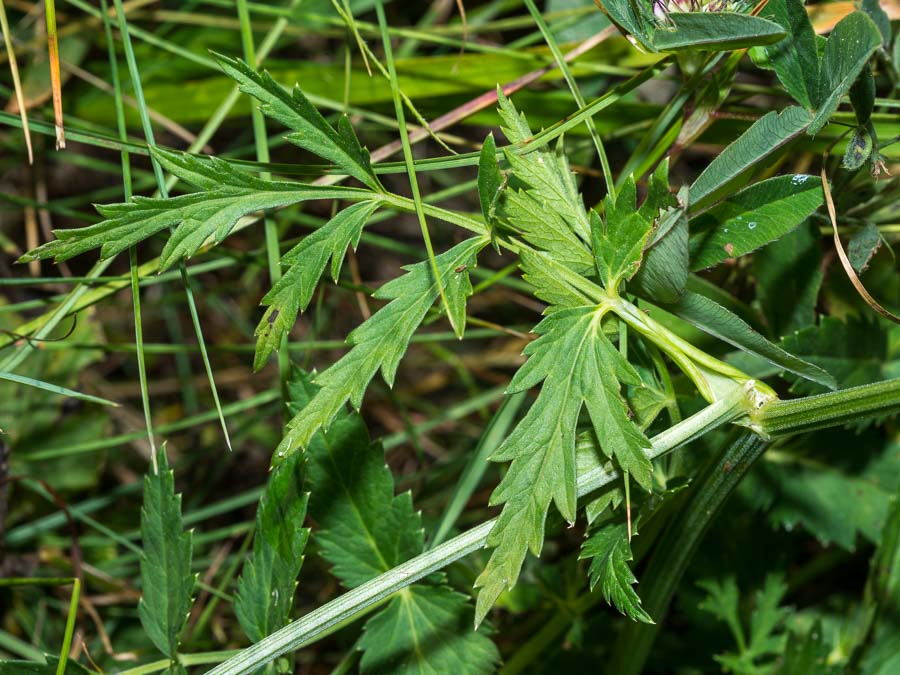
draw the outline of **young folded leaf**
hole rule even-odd
[[[315,378],[315,382],[320,388],[307,407],[287,424],[286,433],[276,451],[274,462],[280,461],[296,450],[306,447],[315,432],[321,428],[326,428],[348,400],[358,409],[370,381],[379,370],[388,385],[392,386],[397,369],[413,334],[439,296],[438,282],[446,289],[458,283],[460,289],[471,288],[456,277],[468,277],[468,270],[475,265],[476,255],[490,241],[484,237],[475,237],[461,243],[435,258],[440,274],[439,281],[433,277],[431,264],[427,261],[405,267],[407,274],[389,282],[376,291],[373,298],[392,300],[348,335],[347,342],[353,347],[345,356]],[[452,292],[452,311],[459,314],[465,303],[465,290]]]
[[[640,266],[644,249],[653,227],[653,221],[643,216],[636,208],[636,187],[633,177],[629,177],[621,189],[614,202],[611,196],[604,198],[605,217],[602,221],[597,212],[591,211],[591,225],[593,237],[594,256],[600,278],[609,294],[616,295],[620,283],[633,277]]]
[[[213,53],[225,73],[235,81],[240,89],[261,102],[260,110],[266,115],[282,123],[295,132],[285,136],[286,140],[323,158],[332,162],[340,169],[374,190],[383,191],[381,184],[372,168],[368,151],[362,147],[346,116],[340,116],[337,129],[333,128],[303,94],[298,85],[290,93],[277,83],[265,71],[258,72],[242,60]]]
[[[243,630],[251,641],[256,642],[285,625],[288,621],[309,531],[301,526],[305,518],[308,496],[303,491],[303,457],[298,453],[275,468],[271,474],[257,511],[252,555],[245,564],[238,582],[234,603],[234,610]]]
[[[309,484],[312,490],[309,513],[319,526],[315,536],[325,560],[333,566],[332,571],[346,588],[354,588],[425,551],[421,515],[414,509],[409,491],[396,496],[392,473],[386,465],[382,445],[371,441],[360,415],[342,412],[327,431],[320,431],[312,437],[307,451]],[[360,664],[362,673],[457,673],[461,675],[477,675],[492,672],[500,658],[496,648],[484,631],[473,632],[471,628],[473,609],[468,597],[444,585],[442,579],[413,585],[401,591],[367,621],[358,647],[364,652]],[[296,370],[292,379],[292,406],[300,411],[315,394],[315,386]]]
[[[161,652],[175,662],[181,632],[185,624],[193,601],[192,594],[195,578],[191,570],[192,546],[192,533],[182,530],[181,495],[174,492],[174,475],[168,466],[164,447],[158,452],[158,473],[149,472],[144,479],[143,505],[141,511],[141,531],[142,553],[140,561],[142,593],[138,608],[141,623],[148,637]]]
[[[502,591],[515,585],[527,549],[538,556],[542,548],[546,516],[551,500],[566,520],[574,522],[576,506],[576,462],[575,441],[576,427],[582,407],[586,407],[603,450],[643,486],[649,490],[651,466],[642,450],[650,447],[649,441],[630,419],[618,382],[640,384],[639,376],[605,336],[601,324],[605,312],[600,306],[556,310],[534,328],[540,337],[526,347],[527,362],[518,371],[509,386],[509,392],[523,391],[543,381],[540,393],[524,418],[491,458],[494,462],[512,461],[509,470],[492,495],[491,504],[503,503],[504,507],[486,543],[495,548],[487,565],[474,584],[480,588],[476,616],[480,622]]]
[[[241,217],[261,211],[316,199],[344,199],[355,200],[371,198],[372,192],[363,189],[306,185],[296,182],[263,180],[250,173],[239,170],[222,160],[214,158],[204,161],[186,154],[171,152],[156,148],[151,151],[166,170],[203,190],[167,199],[135,197],[133,202],[96,207],[106,220],[88,227],[53,231],[57,238],[22,256],[21,261],[52,258],[58,263],[99,247],[101,259],[107,259],[148,238],[171,227],[176,226],[161,254],[160,267],[162,271],[193,255],[209,240],[219,243],[228,236]]]
[[[378,201],[363,201],[341,210],[326,224],[305,238],[281,258],[282,265],[288,267],[286,272],[262,299],[261,304],[268,307],[256,329],[257,344],[253,369],[261,368],[273,351],[277,350],[283,338],[295,323],[298,313],[306,310],[330,258],[332,280],[337,281],[348,245],[356,249],[365,224],[379,206]]]

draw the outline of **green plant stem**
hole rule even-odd
[[[728,497],[752,465],[768,446],[768,442],[753,432],[743,430],[735,432],[720,454],[713,456],[695,483],[688,501],[670,526],[666,529],[642,575],[642,603],[644,608],[657,623],[651,625],[634,622],[627,623],[617,642],[607,671],[621,675],[638,675],[642,670],[669,605],[686,569],[705,533]]]
[[[119,28],[136,101],[137,101],[143,130],[148,146],[155,147],[155,139],[144,96],[137,63],[129,35],[129,31],[122,0],[114,0]],[[178,265],[191,318],[209,383],[211,392],[227,447],[231,451],[231,442],[208,355],[190,280],[185,263],[181,260]],[[168,198],[168,191],[161,166],[155,157],[151,157],[151,162],[158,186],[160,195],[164,198]]]
[[[756,429],[764,435],[773,436],[810,431],[838,425],[852,420],[896,413],[900,408],[900,377],[889,380],[793,400],[774,400],[750,415]]]
[[[283,654],[301,647],[315,640],[332,626],[350,619],[374,604],[420,579],[483,547],[496,521],[492,519],[406,562],[351,590],[244,650],[211,671],[209,675],[236,675],[253,671]],[[652,447],[645,452],[652,460],[747,412],[752,403],[748,386],[736,389],[729,395],[653,438]],[[578,478],[577,494],[582,497],[607,484],[620,478],[620,472],[609,465],[591,470]]]
[[[270,282],[274,286],[281,277],[280,250],[277,224],[271,214],[267,212],[263,218],[266,253]],[[237,11],[240,23],[240,32],[244,58],[247,63],[258,66],[250,18],[246,0],[237,0]],[[258,105],[253,104],[251,108],[251,117],[257,161],[261,163],[269,163],[270,157],[265,119]],[[290,375],[290,363],[287,348],[287,335],[283,335],[277,353],[277,359],[280,385],[285,402],[287,391],[287,382]],[[271,180],[271,173],[263,171],[259,176],[264,180]]]

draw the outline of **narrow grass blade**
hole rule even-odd
[[[27,149],[29,164],[33,164],[33,152],[26,107],[22,89],[16,57],[12,43],[10,30],[3,0],[0,0],[0,29],[2,29],[7,56],[13,81],[14,89],[15,93]]]
[[[4,380],[32,387],[55,394],[66,396],[80,400],[104,405],[117,407],[119,404],[104,398],[86,394],[63,387],[31,378],[7,372],[0,372],[0,380]]]

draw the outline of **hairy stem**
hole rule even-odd
[[[772,436],[809,431],[838,425],[853,420],[896,413],[900,408],[900,377],[889,380],[793,400],[774,400],[750,415],[755,429],[767,436]]]

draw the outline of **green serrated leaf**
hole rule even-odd
[[[619,283],[634,276],[640,266],[644,249],[653,227],[652,221],[644,217],[636,208],[636,187],[633,177],[629,177],[620,190],[614,202],[609,194],[604,201],[605,218],[601,220],[597,212],[591,211],[591,222],[594,256],[600,278],[608,292],[613,293],[617,292]]]
[[[141,527],[142,553],[140,561],[142,593],[138,608],[141,623],[149,639],[160,651],[171,659],[175,658],[181,631],[185,624],[193,601],[194,576],[191,571],[192,534],[183,530],[181,508],[181,496],[174,493],[174,474],[168,467],[165,451],[163,447],[158,454],[158,473],[148,473],[144,479],[143,504],[141,511]]]
[[[370,381],[379,370],[387,383],[391,386],[401,359],[413,334],[439,296],[438,282],[447,290],[454,275],[468,274],[467,270],[475,265],[476,255],[489,241],[483,237],[475,237],[461,243],[435,258],[440,274],[440,281],[434,279],[431,265],[428,261],[405,267],[408,273],[383,285],[372,297],[392,301],[350,333],[346,341],[353,346],[348,353],[332,366],[314,378],[320,388],[301,415],[295,416],[287,425],[285,435],[276,451],[274,461],[279,462],[291,453],[307,445],[316,431],[327,427],[348,400],[358,409]],[[465,268],[459,272],[455,271],[461,266]]]
[[[333,128],[296,86],[292,95],[277,83],[265,72],[258,72],[243,61],[213,53],[225,73],[235,81],[240,89],[261,102],[261,111],[294,131],[285,138],[290,142],[332,162],[342,170],[376,191],[383,189],[371,166],[369,154],[360,144],[346,117],[342,116],[339,120],[337,129]]]
[[[505,149],[504,154],[515,179],[513,187],[522,187],[541,211],[551,213],[566,223],[567,235],[574,246],[583,245],[590,241],[590,228],[587,215],[564,151],[562,136],[554,149],[543,147],[535,151],[522,154]],[[505,125],[502,130],[511,143],[521,143],[533,136],[524,114],[517,112],[509,99],[498,90],[501,117]],[[541,233],[538,228],[529,228],[529,232]],[[510,220],[515,228],[515,216],[510,214]],[[556,236],[566,236],[563,232]]]
[[[808,133],[813,136],[826,125],[831,115],[837,108],[842,97],[846,95],[868,61],[882,45],[882,36],[875,24],[867,15],[861,12],[854,12],[840,21],[832,31],[828,39],[821,59],[818,95],[816,99],[816,113],[809,125]]]
[[[305,518],[308,497],[303,491],[303,468],[302,455],[296,454],[275,468],[271,474],[265,491],[260,499],[257,513],[252,555],[245,564],[238,582],[234,603],[234,610],[244,632],[251,641],[256,642],[287,624],[293,602],[296,580],[302,564],[309,531],[301,526]],[[291,378],[297,378],[296,368]]]
[[[820,181],[811,176],[800,174],[772,178],[747,187],[691,221],[692,234],[690,243],[691,269],[695,271],[711,267],[727,259],[745,255],[783,236],[798,226],[823,203],[824,197]]]
[[[800,527],[825,545],[833,544],[849,551],[856,551],[860,538],[868,542],[878,543],[894,497],[900,487],[900,457],[896,443],[886,442],[877,430],[833,429],[797,438],[756,466],[742,485],[742,498],[760,510],[775,527],[790,531]],[[847,448],[862,448],[864,452],[848,453]]]
[[[200,187],[203,191],[165,199],[137,197],[131,203],[97,206],[98,211],[106,219],[88,227],[53,231],[57,239],[41,246],[22,257],[22,261],[53,258],[58,263],[99,247],[101,259],[107,259],[148,238],[171,227],[175,227],[161,255],[160,272],[195,254],[208,240],[219,244],[228,236],[241,217],[264,210],[316,199],[347,199],[356,200],[372,195],[367,190],[307,185],[295,182],[263,180],[213,157],[208,163],[189,155],[153,148],[152,153],[166,170]]]
[[[765,53],[778,78],[794,99],[807,109],[812,109],[818,91],[819,61],[816,43],[816,36],[802,0],[770,0],[762,10],[762,15],[779,24],[787,30],[788,34],[783,40],[773,45],[765,47]]]
[[[292,328],[299,312],[306,310],[330,258],[332,279],[337,281],[347,247],[356,248],[365,225],[381,203],[377,201],[363,201],[346,208],[339,212],[323,226],[305,238],[281,258],[282,265],[287,266],[287,271],[262,299],[261,304],[268,307],[256,328],[257,344],[253,368],[260,369],[272,353],[278,349],[282,339]]]
[[[639,210],[642,217],[654,223],[654,228],[648,240],[640,267],[629,286],[630,291],[654,301],[667,303],[677,301],[684,292],[689,274],[688,224],[686,214],[688,194],[687,188],[683,188],[679,194],[681,202],[669,191],[668,158],[661,162],[649,180],[647,196]]]
[[[313,435],[305,454],[308,458],[308,481],[311,488],[310,515],[320,526],[314,537],[321,547],[323,557],[332,565],[332,573],[348,588],[354,588],[423,551],[424,541],[420,515],[414,510],[409,492],[394,496],[394,482],[390,470],[384,462],[384,453],[379,443],[373,443],[361,418],[355,414],[342,413],[326,431]]]
[[[551,305],[545,312],[549,313],[562,308],[583,306],[591,303],[592,299],[581,288],[577,288],[568,281],[564,272],[566,267],[545,252],[523,249],[519,255],[519,263],[523,273],[523,279],[533,287],[535,296]],[[595,288],[598,295],[603,292],[599,286]]]
[[[424,539],[420,513],[414,510],[410,492],[395,495],[394,478],[385,463],[381,443],[372,443],[360,415],[343,413],[327,431],[314,434],[307,451],[309,484],[312,488],[309,513],[319,526],[316,536],[324,559],[332,565],[332,571],[345,587],[354,588],[424,551]],[[499,659],[497,649],[484,633],[473,632],[471,628],[473,609],[467,597],[445,586],[426,584],[417,584],[403,590],[367,622],[358,646],[362,650],[361,671],[365,673],[431,673],[456,672],[466,675],[492,672]],[[293,404],[307,404],[316,394],[307,377]]]
[[[855,171],[861,168],[870,158],[874,149],[873,139],[865,127],[856,127],[851,135],[844,153],[841,165],[845,169],[849,171]]]
[[[745,351],[758,355],[776,366],[810,381],[831,389],[837,387],[834,377],[821,367],[805,360],[776,345],[757,332],[738,316],[709,298],[688,290],[677,304],[667,305],[666,309],[711,335]]]
[[[695,204],[709,196],[745,171],[753,167],[806,129],[812,120],[812,116],[808,111],[796,106],[791,106],[779,112],[774,111],[767,113],[721,152],[695,180],[690,189],[690,203]]]
[[[626,524],[608,524],[589,537],[583,544],[579,559],[591,559],[589,571],[591,590],[599,584],[606,601],[614,606],[621,612],[636,621],[653,624],[653,620],[641,606],[641,601],[633,587],[637,580],[628,564],[633,558]]]
[[[650,447],[649,441],[631,421],[619,390],[619,380],[639,384],[639,377],[604,335],[601,325],[604,311],[593,306],[562,309],[551,314],[534,329],[541,336],[525,348],[528,358],[510,383],[509,392],[522,391],[543,382],[540,393],[526,415],[492,457],[493,461],[512,461],[510,468],[492,495],[491,504],[503,503],[504,507],[486,543],[496,549],[475,584],[480,589],[475,618],[481,620],[503,590],[514,586],[527,550],[538,556],[542,548],[546,516],[551,500],[566,520],[574,522],[576,505],[575,479],[576,473],[575,431],[581,409],[586,406],[605,454],[612,456],[642,485],[649,489],[651,466],[642,449]]]

